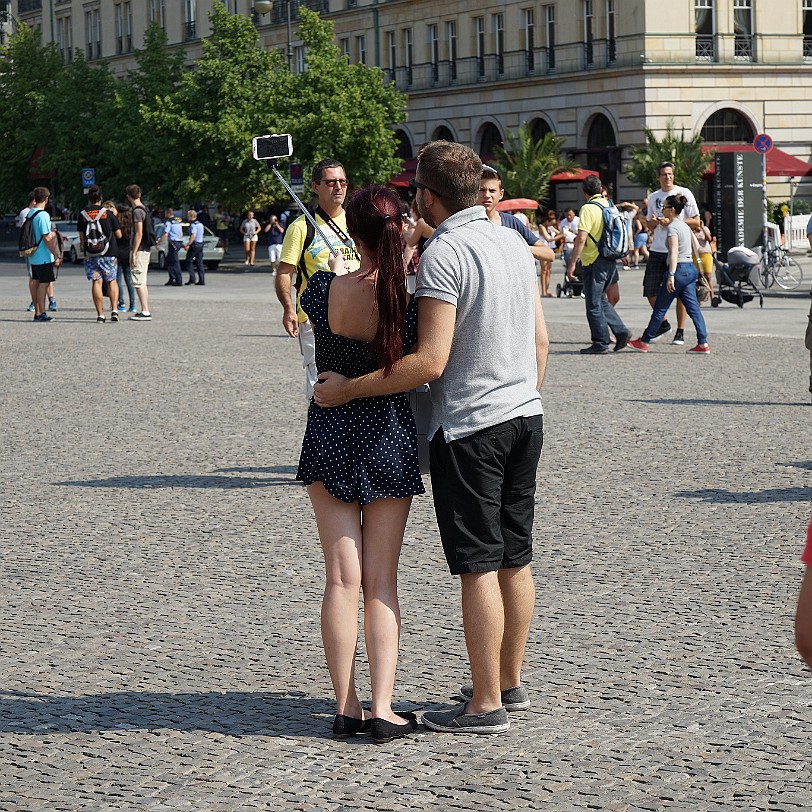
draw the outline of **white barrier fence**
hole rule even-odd
[[[806,230],[811,214],[800,214],[784,218],[784,238],[785,246],[791,250],[800,250],[809,249],[810,245],[807,236]]]

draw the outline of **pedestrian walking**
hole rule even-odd
[[[50,198],[50,191],[45,187],[36,187],[33,191],[32,203],[22,222],[30,220],[37,246],[35,251],[29,255],[31,275],[30,290],[34,307],[33,321],[43,323],[51,322],[53,318],[45,310],[46,298],[54,283],[56,270],[61,263],[61,246],[59,237],[52,229],[50,216],[46,208]]]
[[[697,333],[697,344],[688,352],[695,354],[710,354],[706,326],[696,295],[697,269],[692,258],[699,248],[688,224],[679,218],[688,202],[684,196],[672,195],[667,198],[661,209],[663,215],[669,222],[667,229],[668,269],[655,302],[655,306],[649,324],[639,339],[629,342],[629,346],[646,353],[653,338],[658,335],[665,316],[674,299],[678,297],[682,302],[693,322]]]
[[[260,229],[260,225],[254,216],[254,212],[249,210],[245,218],[241,224],[239,230],[243,237],[243,242],[245,253],[245,266],[254,266],[255,262],[255,253]]]
[[[275,214],[271,214],[268,223],[263,227],[263,231],[267,234],[269,260],[271,265],[272,275],[275,275],[278,269],[281,253],[285,230],[279,219]]]
[[[105,323],[106,319],[103,309],[103,285],[106,285],[111,307],[111,322],[118,322],[119,318],[117,307],[119,295],[117,276],[118,271],[117,256],[118,241],[122,236],[118,221],[112,209],[105,207],[100,187],[94,184],[88,190],[88,205],[78,214],[77,229],[83,253],[83,264],[87,278],[91,283],[91,294],[96,313],[96,323]]]
[[[204,225],[198,221],[196,210],[191,209],[186,213],[189,224],[189,238],[185,246],[186,252],[186,265],[187,277],[186,285],[205,285],[205,275],[203,258],[204,246]]]

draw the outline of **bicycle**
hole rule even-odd
[[[760,280],[765,289],[769,288],[775,283],[784,290],[793,290],[799,287],[803,279],[803,271],[800,265],[790,256],[788,250],[781,246],[770,246],[762,258],[759,274]]]

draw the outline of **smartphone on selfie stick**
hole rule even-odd
[[[333,247],[308,210],[278,170],[277,163],[279,159],[290,157],[293,153],[292,135],[288,134],[271,134],[252,138],[252,152],[254,159],[269,162],[270,167],[276,176],[298,206],[302,213],[320,236],[334,257],[339,257],[337,249]]]

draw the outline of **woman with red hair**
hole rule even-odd
[[[297,478],[305,483],[313,506],[326,565],[326,582],[321,612],[322,639],[338,710],[333,725],[333,734],[344,738],[369,729],[375,742],[385,742],[412,733],[417,726],[414,714],[397,714],[391,709],[401,620],[397,592],[397,568],[411,497],[424,492],[418,464],[416,429],[406,392],[393,395],[360,399],[335,408],[321,408],[311,399]],[[361,256],[360,269],[347,274],[341,257],[330,262],[334,273],[320,271],[310,278],[301,303],[314,328],[317,371],[332,370],[353,378],[382,368],[386,375],[417,340],[417,304],[407,296],[402,244],[402,219],[398,197],[383,188],[369,187],[354,194],[347,207],[347,228]],[[354,680],[360,592],[364,595],[364,630],[372,688],[371,715],[361,707]]]

